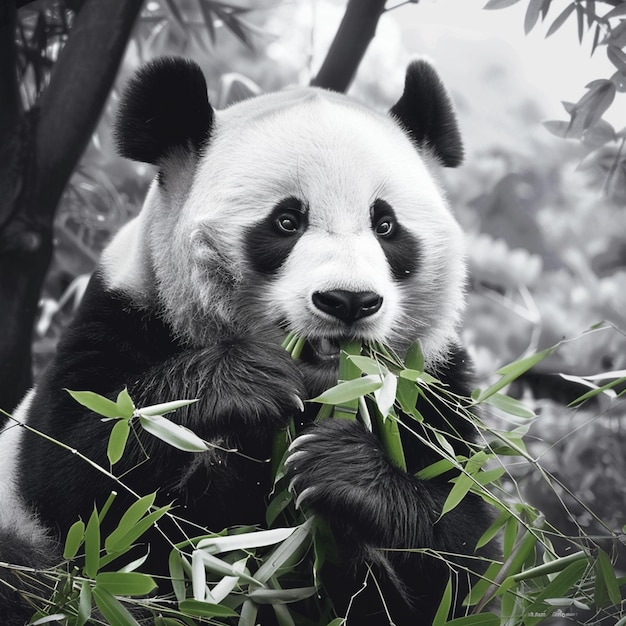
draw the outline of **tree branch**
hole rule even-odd
[[[39,175],[38,193],[45,196],[46,204],[52,213],[73,170],[90,138],[112,86],[135,20],[143,4],[143,0],[85,0],[73,26],[69,37],[54,67],[49,84],[39,100],[40,116],[37,137],[37,168]]]
[[[0,162],[2,166],[0,170],[0,228],[9,218],[13,209],[13,202],[19,192],[21,178],[19,172],[22,159],[22,149],[20,133],[20,121],[22,114],[22,109],[16,71],[17,59],[15,40],[16,11],[12,2],[1,2],[0,7]]]
[[[379,18],[385,10],[385,0],[349,0],[344,16],[326,57],[317,75],[311,82],[312,86],[322,87],[345,93],[351,83],[370,42],[374,37]]]

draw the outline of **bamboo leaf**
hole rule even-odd
[[[536,24],[540,15],[542,11],[545,0],[530,0],[525,16],[524,25],[525,34],[528,35],[532,30]]]
[[[65,542],[63,558],[70,560],[74,558],[77,554],[79,549],[83,542],[85,533],[85,523],[81,520],[74,522],[68,531]]]
[[[99,568],[100,554],[100,524],[97,510],[95,507],[88,521],[85,532],[85,563],[84,570],[85,576],[92,579],[95,578]]]
[[[109,535],[105,540],[105,548],[107,552],[111,552],[110,547],[118,543],[121,538],[139,522],[150,509],[153,505],[156,497],[156,491],[141,498],[132,504],[122,516],[117,526]]]
[[[612,565],[608,556],[603,550],[599,550],[595,566],[596,580],[596,584],[594,592],[594,600],[597,607],[602,608],[610,606],[616,606],[620,604],[622,600],[619,585]]]
[[[98,608],[110,626],[139,626],[139,624],[121,603],[119,600],[112,595],[106,590],[96,586],[93,590],[92,594]]]
[[[371,393],[382,387],[383,382],[380,375],[367,375],[354,380],[349,380],[338,384],[312,400],[312,402],[316,402],[324,404],[340,405],[357,399],[361,396]]]
[[[469,475],[463,473],[454,479],[454,483],[444,503],[439,519],[458,506],[465,496],[467,495],[474,483],[472,479]]]
[[[388,371],[383,380],[382,386],[378,389],[374,391],[374,394],[378,408],[385,421],[393,406],[396,398],[397,380],[396,376]]]
[[[92,602],[92,590],[89,582],[85,580],[81,584],[77,614],[75,622],[75,626],[84,626],[91,616]]]
[[[118,394],[116,402],[116,406],[119,412],[120,416],[126,419],[130,419],[135,411],[135,407],[126,387]]]
[[[249,598],[258,604],[289,603],[300,601],[312,596],[317,592],[316,586],[287,589],[254,589],[247,594]]]
[[[169,555],[168,564],[171,582],[176,598],[179,603],[185,599],[186,591],[184,569],[182,563],[183,556],[180,551],[173,548]]]
[[[420,343],[415,341],[409,348],[406,355],[405,360],[405,365],[407,369],[422,371],[424,370],[424,359]]]
[[[96,582],[96,586],[107,591],[113,595],[120,596],[143,596],[148,594],[157,587],[156,583],[149,575],[136,572],[101,572],[95,578]]]
[[[506,8],[518,3],[521,0],[489,0],[482,10],[496,10]]]
[[[189,452],[205,452],[208,448],[207,444],[191,430],[181,425],[175,423],[159,415],[145,415],[140,411],[139,419],[142,428],[154,436],[174,447],[181,450]]]
[[[210,554],[214,554],[236,550],[245,550],[277,544],[287,539],[297,528],[276,528],[275,529],[223,536],[201,540],[197,545],[197,549],[201,549]]]
[[[90,391],[74,391],[67,389],[65,389],[71,396],[76,401],[83,406],[98,414],[108,418],[120,417],[120,412],[116,403],[103,396]]]
[[[179,603],[179,610],[186,615],[201,617],[236,617],[237,613],[230,608],[219,604],[212,604],[191,599],[186,599]]]
[[[107,552],[117,552],[124,551],[132,545],[134,541],[140,537],[157,521],[166,514],[171,506],[164,506],[151,513],[140,520],[115,542],[111,541],[111,536],[108,537],[105,546]],[[107,547],[107,541],[109,544]]]
[[[111,465],[115,464],[122,458],[130,432],[130,426],[129,421],[124,419],[116,422],[111,431],[107,447],[107,456]]]
[[[565,22],[575,9],[575,3],[572,3],[566,6],[565,8],[554,21],[550,27],[546,34],[546,38],[550,36],[560,29]]]
[[[438,608],[432,623],[432,626],[443,626],[447,623],[452,601],[452,580],[450,575],[445,588]]]
[[[486,403],[495,407],[508,414],[525,418],[533,418],[537,416],[532,410],[525,406],[522,402],[507,395],[499,393],[496,393],[484,400]]]
[[[198,402],[198,399],[193,399],[189,400],[179,400],[143,407],[138,410],[138,414],[146,416],[160,416],[195,403]]]

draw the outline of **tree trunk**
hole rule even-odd
[[[374,37],[379,18],[384,13],[386,0],[350,0],[343,18],[327,55],[316,77],[311,81],[311,85],[331,89],[338,92],[345,92],[349,87],[353,79],[370,42]]]
[[[0,343],[0,408],[11,412],[31,383],[31,341],[41,287],[51,259],[54,215],[63,191],[95,127],[113,83],[135,20],[142,6],[142,0],[85,0],[53,71],[49,84],[33,109],[26,113],[22,110],[16,77],[15,8],[13,1],[3,0],[0,10]]]

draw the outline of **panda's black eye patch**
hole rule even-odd
[[[290,253],[293,247],[308,225],[308,209],[302,201],[294,197],[286,197],[276,204],[268,216],[247,230],[246,239],[246,249],[251,265],[258,271],[262,273],[271,274],[277,271]]]
[[[370,213],[372,230],[378,239],[388,261],[393,274],[396,279],[405,279],[412,275],[417,269],[419,265],[420,248],[418,239],[399,223],[392,207],[385,200],[377,199],[371,206]]]

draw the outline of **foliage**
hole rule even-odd
[[[613,103],[617,94],[626,91],[626,13],[626,2],[607,0],[568,0],[567,4],[553,20],[546,33],[546,37],[551,36],[571,20],[576,20],[578,37],[581,44],[586,33],[593,33],[591,48],[592,56],[600,46],[605,48],[605,52],[615,71],[611,77],[594,80],[586,86],[587,91],[576,103],[564,102],[564,107],[570,121],[548,121],[544,123],[547,130],[559,137],[579,140],[590,150],[585,160],[605,169],[605,192],[618,185],[623,188],[626,169],[626,129],[617,130],[602,117]],[[528,0],[524,23],[525,33],[530,33],[540,21],[547,21],[549,13],[553,18],[555,12],[550,10],[559,3],[550,0]],[[489,0],[484,9],[500,9],[516,4],[521,0]]]
[[[477,543],[479,547],[502,536],[502,559],[492,561],[467,598],[467,615],[452,622],[457,626],[480,624],[537,625],[546,615],[566,613],[585,614],[591,619],[622,617],[620,586],[626,584],[613,567],[621,532],[603,528],[602,543],[590,536],[564,536],[540,511],[516,497],[519,487],[509,467],[523,465],[536,481],[555,490],[563,486],[526,448],[525,436],[537,417],[532,409],[503,392],[509,385],[559,348],[554,346],[501,367],[493,384],[473,392],[471,398],[458,398],[435,378],[423,371],[424,363],[418,344],[411,347],[404,363],[382,346],[346,345],[342,352],[339,383],[314,400],[322,405],[318,419],[359,419],[380,437],[391,460],[402,467],[403,455],[398,429],[404,427],[398,418],[400,411],[422,422],[414,401],[427,390],[434,393],[473,425],[479,437],[469,456],[456,456],[448,435],[426,424],[439,446],[411,431],[441,456],[439,461],[419,472],[418,477],[424,481],[453,469],[458,471],[440,515],[454,509],[469,492],[477,494],[497,509],[498,516]],[[270,530],[239,528],[207,533],[171,547],[169,570],[174,596],[151,595],[156,585],[152,577],[139,571],[147,556],[130,561],[126,555],[163,516],[173,517],[169,506],[155,507],[155,494],[133,494],[136,499],[107,536],[100,536],[101,523],[116,496],[113,492],[101,510],[94,509],[88,520],[77,520],[66,536],[62,563],[44,573],[54,591],[49,603],[41,599],[33,624],[44,623],[53,617],[70,626],[97,623],[96,610],[109,624],[138,625],[139,611],[152,615],[158,624],[227,624],[253,625],[260,605],[271,605],[280,624],[340,625],[342,616],[334,618],[326,602],[319,570],[333,544],[325,526],[294,503],[283,475],[282,464],[294,434],[293,424],[277,438],[272,461],[275,472],[275,490],[267,514]],[[114,467],[122,456],[130,433],[139,427],[176,448],[194,453],[212,446],[184,427],[169,421],[164,415],[194,401],[186,400],[137,408],[125,389],[113,401],[88,391],[69,391],[74,399],[112,424],[108,445],[109,468],[98,467],[126,490],[122,478],[114,476]],[[488,426],[473,410],[478,406],[500,411],[502,427]],[[435,622],[438,626],[448,623],[446,618],[452,600],[448,586]],[[601,387],[577,399],[580,404],[607,390]],[[308,622],[298,614],[301,602],[307,603]],[[284,344],[297,354],[298,341],[288,338]],[[112,561],[127,563],[110,571]],[[434,554],[448,563],[451,555]],[[556,550],[555,539],[567,547]],[[94,467],[98,466],[78,453],[79,457]],[[309,621],[314,610],[318,621]]]

